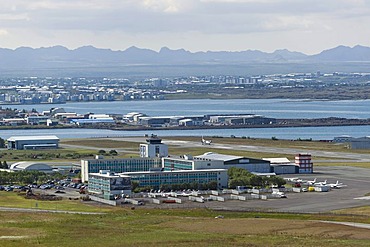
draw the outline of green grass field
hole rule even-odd
[[[31,209],[54,210],[80,211],[89,212],[103,212],[107,211],[107,207],[97,207],[93,205],[89,205],[89,203],[82,203],[78,200],[70,200],[64,199],[60,201],[42,201],[30,199],[26,199],[22,196],[19,196],[17,192],[8,192],[0,191],[0,206],[3,207],[26,208]]]
[[[101,215],[86,215],[58,213],[33,213],[11,212],[0,212],[1,221],[0,230],[0,241],[2,247],[15,246],[147,246],[187,246],[191,245],[202,246],[325,246],[329,247],[340,246],[369,246],[370,242],[369,230],[316,222],[311,220],[330,220],[330,216],[322,216],[256,213],[242,213],[220,212],[203,209],[182,210],[140,209],[120,208]],[[224,219],[215,219],[215,216],[220,214],[224,215]],[[343,220],[347,218],[338,216],[334,219]]]

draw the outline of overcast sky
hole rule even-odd
[[[124,50],[131,46],[158,50],[164,46],[174,49],[182,48],[192,51],[236,51],[254,49],[271,52],[277,49],[286,49],[312,54],[340,45],[353,46],[358,44],[370,47],[370,1],[366,0],[0,0],[0,47],[13,49],[22,46],[27,46],[36,48],[62,45],[72,49],[86,45],[117,50]]]

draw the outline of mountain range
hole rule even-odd
[[[183,49],[173,50],[166,47],[161,48],[159,52],[148,49],[144,49],[133,46],[123,51],[115,51],[108,49],[102,49],[91,46],[85,46],[72,50],[62,46],[56,46],[45,48],[36,48],[22,47],[12,50],[13,49],[0,48],[0,70],[9,69],[30,69],[35,68],[39,69],[74,68],[86,68],[143,65],[204,65],[237,64],[272,63],[281,64],[289,63],[352,62],[370,62],[370,47],[357,45],[353,47],[341,46],[326,50],[314,55],[308,55],[298,52],[293,52],[285,49],[281,50],[277,50],[271,53],[264,52],[257,50],[250,50],[233,52],[227,51],[219,51],[191,52]]]

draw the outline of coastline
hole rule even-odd
[[[151,131],[160,130],[191,130],[214,129],[244,129],[267,128],[283,128],[306,127],[320,127],[343,126],[359,126],[370,125],[370,119],[355,119],[333,118],[317,118],[315,119],[277,119],[277,124],[259,124],[237,125],[211,125],[189,126],[174,126],[152,127],[146,126],[124,125],[100,125],[78,126],[56,126],[50,127],[38,125],[39,126],[16,126],[18,127],[10,126],[0,126],[0,130],[10,130],[51,129],[104,129],[118,131],[146,131],[153,130]]]

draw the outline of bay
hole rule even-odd
[[[1,107],[7,107],[30,110],[34,108],[39,111],[48,110],[53,107],[62,107],[68,112],[86,113],[91,112],[99,114],[125,114],[131,112],[141,112],[151,116],[159,116],[219,114],[228,114],[249,113],[262,115],[267,117],[280,118],[321,118],[332,117],[355,118],[370,118],[370,100],[323,101],[296,100],[280,99],[236,99],[224,100],[194,99],[192,100],[172,100],[150,101],[124,101],[102,102],[77,102],[64,104],[20,105],[4,105]],[[145,134],[156,134],[160,136],[220,136],[227,137],[233,135],[239,137],[261,138],[296,139],[330,140],[337,136],[348,135],[355,137],[370,136],[370,126],[336,126],[334,127],[308,127],[274,128],[234,129],[180,130],[138,131],[117,131],[98,129],[76,129],[28,130],[0,130],[0,137],[5,138],[18,135],[56,135],[60,138],[80,138],[126,136],[142,136]]]
[[[370,118],[370,100],[359,100],[325,101],[294,100],[284,99],[229,99],[223,100],[201,99],[192,99],[188,100],[169,100],[147,101],[123,101],[101,102],[77,102],[62,104],[15,105],[2,105],[5,107],[30,110],[34,108],[40,112],[51,108],[62,107],[68,112],[74,112],[82,114],[90,112],[98,114],[126,114],[130,112],[141,112],[151,116],[171,116],[215,114],[251,113],[276,118],[319,118],[332,117],[355,118]]]

